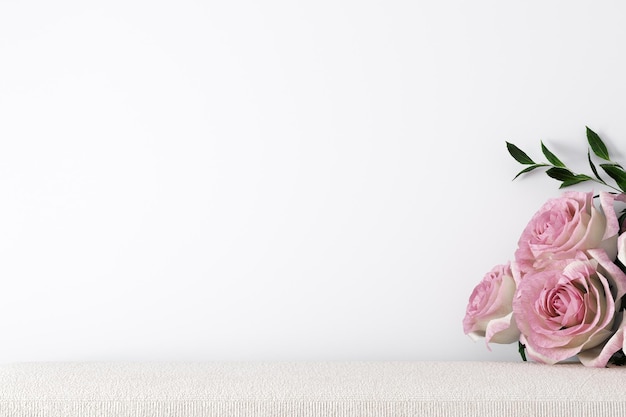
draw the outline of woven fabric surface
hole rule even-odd
[[[104,363],[19,363],[0,365],[0,416],[15,417],[127,416],[131,417],[164,416],[281,417],[336,416],[341,417],[398,416],[488,416],[516,415],[531,416],[605,416],[626,415],[626,367],[595,369],[573,363],[551,366],[518,362],[222,362],[182,363]]]

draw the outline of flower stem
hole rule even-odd
[[[601,184],[612,189],[616,191],[620,194],[624,192],[622,190],[611,185],[606,183],[607,182],[603,181],[593,178],[590,178],[597,183]]]
[[[518,344],[519,350],[518,350],[521,357],[524,362],[528,361],[527,360],[525,352],[525,345],[520,342],[518,342]]]

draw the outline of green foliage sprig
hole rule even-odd
[[[582,174],[578,174],[569,168],[553,153],[548,149],[541,140],[541,146],[542,152],[548,162],[538,163],[533,160],[523,151],[512,143],[506,142],[507,148],[511,156],[522,165],[527,165],[527,167],[520,171],[514,178],[515,179],[521,175],[542,167],[547,167],[546,174],[550,177],[561,182],[560,188],[568,187],[580,183],[588,181],[594,181],[612,189],[619,193],[626,192],[626,172],[620,164],[611,160],[609,154],[607,147],[597,134],[586,126],[586,133],[589,146],[587,157],[593,176]],[[615,182],[615,185],[609,184],[600,176],[591,156],[591,150],[597,158],[607,162],[599,164],[600,168]]]

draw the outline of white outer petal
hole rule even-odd
[[[617,252],[617,257],[622,264],[626,265],[626,233],[622,233],[618,238],[617,244],[618,254]]]
[[[615,319],[620,322],[618,330],[603,344],[592,349],[581,352],[577,355],[583,365],[590,367],[605,367],[613,354],[624,347],[624,330],[623,311]]]
[[[485,340],[486,344],[490,343],[505,344],[513,343],[519,340],[520,332],[513,318],[513,314],[512,312],[505,316],[491,321],[490,321],[486,328]]]
[[[615,214],[614,202],[616,198],[615,195],[605,192],[600,192],[599,195],[600,204],[603,212],[606,218],[606,224],[605,233],[602,240],[606,240],[617,235],[619,232],[619,225],[616,213]]]

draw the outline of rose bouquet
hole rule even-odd
[[[559,197],[548,200],[532,217],[520,236],[513,260],[493,267],[471,293],[463,323],[464,332],[475,340],[483,337],[488,348],[490,343],[518,343],[520,354],[525,361],[527,356],[538,362],[551,364],[577,357],[584,366],[603,367],[610,363],[620,365],[626,364],[626,347],[624,311],[626,304],[626,209],[618,207],[626,201],[626,172],[621,165],[611,160],[606,146],[597,134],[587,128],[588,151],[586,156],[593,175],[578,174],[569,168],[541,142],[542,152],[548,162],[537,163],[518,147],[507,142],[507,148],[513,159],[526,166],[514,178],[539,168],[545,168],[548,176],[560,182],[562,188],[585,182],[594,182],[609,190],[597,193],[576,191],[565,192]],[[599,159],[602,177],[593,159]]]

